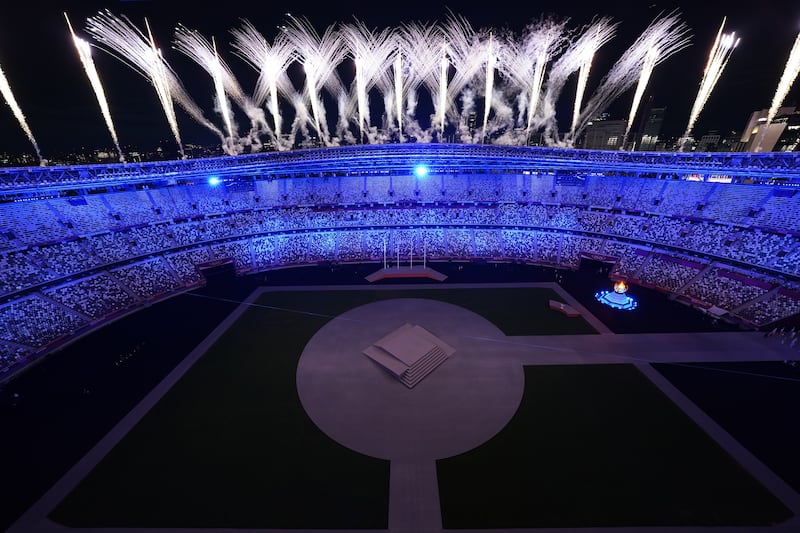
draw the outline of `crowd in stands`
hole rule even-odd
[[[28,297],[14,301],[7,305],[0,307],[0,339],[29,347],[40,347],[60,337],[70,334],[86,323],[86,319],[65,307],[38,295],[33,295]]]
[[[50,290],[42,291],[44,295],[61,304],[77,311],[93,319],[100,319],[132,306],[135,302],[134,297],[123,289],[121,284],[110,274],[101,271],[101,273]]]
[[[565,235],[563,239],[560,254],[560,264],[574,269],[579,267],[581,253],[598,253],[602,248],[603,240],[587,237]]]
[[[713,267],[688,286],[685,292],[689,296],[729,311],[733,311],[746,302],[753,300],[768,292],[767,288],[757,285],[745,283],[737,279],[720,275],[721,269]]]
[[[230,257],[239,272],[253,272],[277,266],[335,261],[395,260],[399,250],[403,264],[410,259],[487,258],[528,261],[577,268],[582,253],[597,253],[616,258],[614,274],[719,306],[759,326],[800,311],[800,297],[771,290],[800,272],[800,240],[794,233],[769,230],[776,221],[790,221],[795,228],[800,201],[759,186],[593,176],[573,181],[543,174],[522,176],[353,177],[259,181],[230,188],[201,185],[184,185],[0,204],[0,295],[6,298],[0,305],[0,357],[5,364],[85,325],[152,299],[203,282],[197,264]],[[773,270],[768,286],[726,275],[725,261]]]
[[[739,310],[737,314],[741,317],[755,324],[768,324],[772,322],[777,318],[792,316],[800,312],[800,296],[783,294],[780,291],[772,293],[767,297],[756,301]]]
[[[129,265],[111,271],[111,273],[133,291],[139,298],[144,299],[173,291],[183,286],[163,258],[157,257],[152,259]]]
[[[680,181],[671,181],[666,184],[665,190],[661,191],[658,199],[658,205],[654,207],[650,207],[645,210],[667,215],[701,216],[698,207],[713,189],[716,184],[704,182]]]
[[[639,271],[638,276],[639,280],[647,284],[666,289],[671,292],[676,292],[699,274],[702,267],[696,264],[672,259],[671,257],[660,254],[652,254]]]
[[[747,205],[757,208],[757,212],[753,219],[753,224],[763,227],[781,229],[797,229],[797,220],[796,215],[800,206],[800,195],[796,194],[796,191],[790,191],[791,196],[785,196],[772,194],[765,203],[753,205],[752,201],[746,201]]]
[[[624,187],[619,190],[619,199],[615,205],[621,209],[634,211],[637,210],[649,211],[654,209],[655,204],[665,183],[661,180],[649,179],[634,179],[625,181]],[[602,203],[598,205],[612,205],[614,204]]]
[[[0,341],[0,379],[6,371],[7,372],[30,352],[29,348],[22,347],[8,342]]]
[[[173,271],[185,284],[190,285],[202,281],[202,276],[199,271],[198,265],[210,262],[212,258],[211,253],[207,247],[202,247],[194,249],[186,250],[172,254],[164,255]]]
[[[499,230],[484,230],[476,229],[474,232],[474,248],[473,250],[476,255],[480,254],[486,257],[497,258],[504,257],[505,255],[503,244]]]
[[[649,250],[631,245],[627,243],[618,241],[607,240],[602,250],[602,254],[610,257],[614,257],[618,258],[615,268],[615,273],[620,276],[629,279],[638,279],[638,272],[649,254]]]
[[[778,234],[755,229],[655,215],[634,216],[567,206],[505,203],[476,205],[450,205],[414,208],[385,206],[373,207],[362,206],[319,209],[315,208],[271,208],[189,219],[180,219],[95,233],[53,243],[39,243],[0,252],[0,270],[5,274],[0,281],[0,294],[15,292],[40,283],[72,275],[102,265],[110,265],[137,257],[166,252],[178,248],[247,236],[286,231],[382,226],[496,226],[585,232],[595,239],[610,240],[617,236],[648,246],[665,246],[723,260],[728,259],[793,275],[800,273],[800,242],[793,234]],[[574,265],[575,253],[571,248],[565,256],[569,265]],[[453,250],[465,250],[464,245],[450,244]],[[554,263],[558,261],[557,254],[550,254]]]

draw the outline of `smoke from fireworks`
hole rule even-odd
[[[248,21],[243,21],[242,29],[235,29],[231,31],[234,38],[233,46],[237,54],[241,57],[259,73],[253,97],[253,105],[260,106],[268,99],[269,103],[268,107],[273,120],[273,130],[276,137],[276,148],[281,149],[290,148],[281,141],[282,129],[282,116],[279,104],[279,95],[290,101],[296,100],[296,93],[286,73],[289,66],[295,59],[295,50],[288,40],[285,33],[278,33],[271,46],[267,41]]]
[[[336,71],[336,67],[344,59],[346,52],[339,34],[333,27],[328,27],[321,37],[307,20],[290,16],[289,24],[283,28],[289,41],[299,53],[299,61],[302,65],[306,76],[305,95],[310,104],[315,128],[321,140],[327,145],[331,144],[325,119],[325,109],[321,101],[323,87],[327,88],[330,93],[335,96],[340,96],[344,91],[341,81]]]
[[[604,17],[592,23],[580,36],[559,58],[552,67],[547,82],[543,106],[546,140],[551,144],[558,144],[557,125],[555,118],[555,110],[556,102],[568,78],[572,73],[581,69],[586,62],[587,58],[592,57],[597,49],[610,40],[615,34],[617,23],[612,23],[610,18]],[[576,100],[574,109],[579,108],[582,95],[580,88],[576,93]],[[579,132],[576,128],[572,133],[576,136]],[[573,123],[575,115],[573,110]]]
[[[542,19],[537,24],[528,26],[527,31],[520,40],[510,36],[501,50],[502,56],[498,66],[499,70],[508,80],[509,85],[513,85],[519,91],[518,102],[519,117],[517,123],[525,126],[525,138],[529,137],[536,113],[539,108],[545,76],[545,70],[552,57],[557,54],[566,42],[565,29],[566,22],[557,22],[550,19]]]
[[[382,95],[391,90],[392,84],[386,73],[393,60],[391,53],[394,47],[390,30],[386,29],[379,32],[371,32],[361,21],[356,23],[343,25],[340,30],[342,36],[352,57],[355,67],[355,79],[353,84],[357,108],[360,139],[364,139],[365,129],[370,127],[370,118],[368,94],[372,87],[377,86],[379,91]],[[392,107],[387,105],[387,113],[392,113]]]

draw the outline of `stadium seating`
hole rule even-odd
[[[576,269],[586,252],[612,258],[614,275],[720,307],[757,326],[800,312],[800,296],[788,288],[800,273],[799,204],[794,191],[779,193],[772,186],[701,182],[647,177],[555,174],[448,174],[420,177],[401,172],[396,175],[278,178],[262,176],[213,186],[197,182],[152,184],[147,187],[108,189],[94,195],[77,189],[64,196],[35,198],[0,205],[0,370],[108,318],[204,282],[197,265],[230,258],[240,274],[277,267],[325,262],[388,261],[419,259],[488,259],[523,261]]]

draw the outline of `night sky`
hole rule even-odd
[[[106,147],[112,144],[68,32],[62,13],[67,11],[79,36],[92,41],[84,29],[85,18],[105,8],[118,15],[126,15],[142,29],[145,16],[150,21],[156,41],[193,98],[215,124],[222,124],[213,107],[211,79],[187,57],[171,48],[174,26],[180,23],[218,41],[222,56],[247,92],[253,89],[258,74],[231,52],[229,29],[240,26],[240,18],[248,18],[270,41],[287,13],[308,18],[320,33],[331,23],[352,21],[354,16],[373,28],[394,27],[403,22],[444,20],[449,10],[465,16],[476,29],[486,27],[519,31],[543,14],[570,19],[569,28],[589,23],[594,15],[609,16],[619,23],[616,37],[599,51],[594,61],[586,98],[613,63],[659,13],[678,9],[691,31],[693,44],[656,67],[648,88],[656,106],[667,106],[663,135],[680,135],[684,130],[711,44],[724,15],[728,17],[726,31],[736,31],[742,40],[694,129],[698,137],[713,128],[723,133],[742,129],[751,111],[768,107],[795,38],[800,28],[800,4],[795,0],[752,0],[748,2],[594,2],[589,6],[570,2],[532,1],[440,2],[436,0],[366,1],[339,1],[283,3],[265,1],[201,3],[159,0],[125,1],[28,1],[17,1],[13,7],[4,3],[0,19],[0,63],[46,159],[49,154],[84,147]],[[172,138],[154,91],[145,79],[111,55],[96,49],[94,59],[103,82],[121,143],[146,149],[155,147],[161,139]],[[0,105],[0,152],[31,151],[30,144],[6,104]],[[215,144],[219,140],[178,109],[178,120],[185,143]],[[558,116],[564,127],[570,118],[575,75],[562,94]],[[609,110],[615,118],[626,118],[633,90],[627,91]],[[787,105],[800,100],[800,81],[787,96]]]

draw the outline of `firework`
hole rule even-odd
[[[321,92],[324,86],[335,97],[340,97],[345,91],[335,69],[345,56],[346,52],[340,34],[332,27],[328,27],[321,37],[306,19],[299,19],[290,15],[289,24],[282,28],[286,35],[288,40],[297,51],[299,55],[298,60],[302,65],[306,76],[305,89],[305,97],[310,103],[315,128],[322,141],[326,144],[330,144],[325,116],[325,110],[321,100]]]
[[[767,124],[771,123],[782,104],[792,85],[800,72],[800,34],[798,34],[793,46],[778,85],[767,115]]]
[[[295,98],[296,93],[286,73],[289,66],[295,59],[295,50],[283,32],[279,33],[271,45],[246,19],[241,29],[231,30],[234,38],[233,46],[236,53],[254,68],[259,74],[252,100],[255,106],[261,106],[269,98],[269,109],[274,125],[273,129],[279,149],[288,148],[280,141],[282,133],[282,117],[279,105],[279,95],[292,102]]]
[[[39,147],[35,139],[23,113],[17,102],[7,79],[1,67],[0,68],[0,90],[7,104],[11,109],[19,124],[31,143],[41,164],[44,164]]]
[[[91,53],[91,46],[87,41],[78,37],[75,33],[68,17],[66,13],[64,13],[65,18],[74,44],[78,53],[79,58],[92,87],[99,105],[101,112],[118,153],[120,162],[125,162],[123,153],[120,146],[115,128],[113,123],[104,89],[95,66]]]
[[[694,125],[710,95],[717,83],[728,62],[733,51],[739,43],[734,32],[723,34],[726,19],[724,18],[711,49],[696,98],[692,107],[686,130],[680,143],[680,149],[682,150],[686,140],[690,138]]]
[[[601,81],[597,89],[578,118],[576,130],[581,130],[596,116],[635,84],[636,88],[623,141],[623,148],[645,89],[654,68],[666,59],[689,45],[688,29],[675,12],[666,16],[656,18],[623,54]]]

